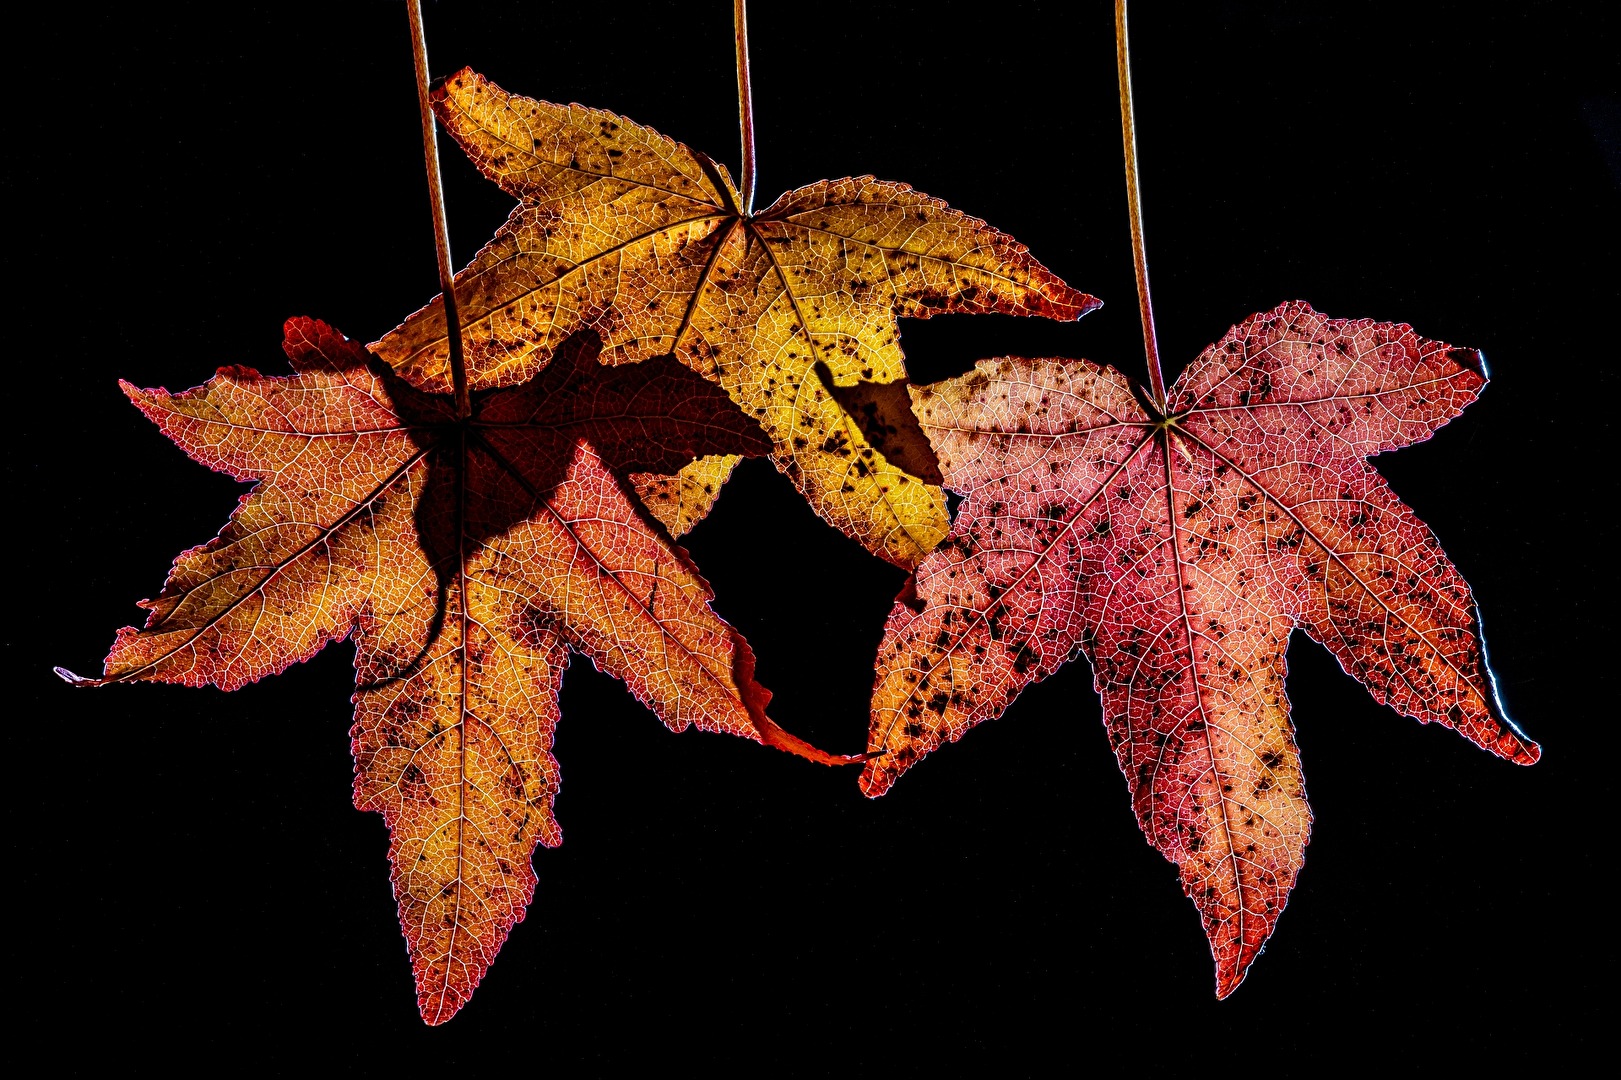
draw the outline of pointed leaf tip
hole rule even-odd
[[[1535,764],[1539,761],[1542,755],[1540,744],[1525,738],[1516,731],[1518,737],[1515,741],[1517,745],[1515,752],[1509,756],[1509,760],[1516,764],[1528,766]]]
[[[1455,363],[1462,367],[1475,372],[1486,379],[1490,378],[1484,354],[1481,350],[1465,347],[1457,347],[1450,350],[1447,355]]]
[[[822,750],[805,740],[786,731],[762,714],[754,719],[757,730],[763,743],[815,763],[836,767],[863,764],[873,758],[881,755],[883,751],[871,751],[858,754],[836,754]]]
[[[1226,1000],[1240,987],[1247,977],[1248,971],[1253,962],[1261,954],[1257,953],[1241,964],[1225,965],[1218,963],[1216,975],[1216,989],[1215,993],[1217,1000]]]
[[[431,102],[438,103],[447,95],[446,87],[458,88],[466,78],[481,79],[470,66],[464,66],[456,71],[432,80],[429,85],[429,94]]]

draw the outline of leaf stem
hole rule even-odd
[[[467,420],[471,413],[459,319],[454,292],[453,273],[445,205],[437,147],[435,121],[430,101],[428,62],[420,0],[406,0],[413,50],[417,90],[432,214],[437,263],[445,315],[453,387],[459,419]]]
[[[746,0],[734,0],[734,23],[742,152],[741,193],[743,217],[749,217],[752,213],[755,192],[755,138],[749,65],[746,6]]]
[[[1115,19],[1118,73],[1131,236],[1139,306],[1149,378],[1154,401],[1162,410],[1165,406],[1166,394],[1157,345],[1143,234],[1131,82],[1126,0],[1115,0]]]

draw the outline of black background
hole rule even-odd
[[[1133,29],[1148,242],[1167,374],[1248,313],[1301,297],[1330,315],[1409,321],[1423,334],[1484,349],[1495,376],[1482,401],[1431,441],[1378,461],[1476,588],[1508,707],[1546,751],[1542,764],[1520,769],[1378,706],[1314,644],[1295,639],[1289,682],[1316,822],[1305,869],[1271,945],[1234,998],[1216,1003],[1208,947],[1172,870],[1137,833],[1083,662],[1076,662],[869,803],[854,778],[723,736],[668,733],[615,683],[577,659],[562,692],[563,848],[538,853],[539,894],[468,1008],[443,1029],[422,1027],[389,891],[383,821],[350,806],[348,644],[236,694],[145,685],[75,692],[49,675],[51,663],[90,672],[177,552],[215,533],[240,489],[188,461],[127,405],[113,380],[185,388],[231,362],[279,373],[281,320],[307,313],[371,341],[436,291],[405,17],[398,3],[46,7],[9,35],[7,485],[14,550],[6,625],[9,965],[26,1043],[72,1067],[110,1054],[127,1066],[197,1058],[228,1066],[426,1067],[449,1062],[594,1067],[643,1053],[677,1064],[829,1070],[886,1063],[1087,1067],[1123,1054],[1132,1068],[1277,1068],[1369,1055],[1396,1069],[1428,1054],[1544,1062],[1593,1038],[1602,998],[1614,990],[1614,916],[1596,880],[1613,858],[1613,543],[1599,513],[1613,503],[1618,155],[1614,15],[1535,3],[1487,15],[1474,5],[1138,4]],[[1001,353],[1083,355],[1143,375],[1123,193],[1110,12],[1106,4],[755,2],[753,34],[762,204],[807,181],[864,172],[907,181],[1022,238],[1049,267],[1108,304],[1075,325],[960,316],[903,325],[912,371],[923,382]],[[816,520],[768,464],[750,462],[687,544],[719,594],[714,606],[752,639],[780,723],[835,750],[862,748],[874,648],[901,575]],[[427,13],[434,73],[471,64],[515,92],[612,109],[736,165],[737,130],[728,4],[438,4]],[[503,218],[510,203],[442,139],[454,251],[465,262]]]

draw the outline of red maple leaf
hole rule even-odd
[[[720,390],[667,357],[615,369],[599,365],[594,334],[574,335],[537,379],[472,397],[470,418],[459,421],[454,398],[415,391],[355,343],[314,319],[287,322],[285,349],[297,374],[271,378],[245,367],[225,367],[203,387],[178,394],[123,385],[127,394],[174,442],[202,464],[255,484],[218,538],[180,555],[144,627],[120,630],[99,681],[58,672],[77,683],[157,681],[235,689],[309,657],[332,640],[355,637],[354,801],[383,814],[390,830],[394,887],[424,1020],[442,1023],[465,1003],[534,894],[534,845],[562,842],[553,809],[560,773],[551,752],[561,678],[572,649],[620,680],[671,728],[729,732],[833,763],[769,721],[748,643],[709,608],[710,589],[682,550],[640,512],[622,484],[630,471],[672,472],[703,454],[765,453],[771,446]]]
[[[1273,930],[1301,866],[1311,821],[1283,683],[1290,631],[1303,628],[1376,697],[1407,716],[1451,727],[1501,757],[1528,765],[1540,752],[1503,713],[1488,669],[1473,597],[1430,530],[1393,494],[1367,457],[1426,439],[1476,397],[1487,380],[1480,354],[1418,337],[1406,325],[1329,319],[1296,301],[1246,320],[1201,354],[1172,387],[1164,410],[1114,370],[1084,361],[1012,358],[981,362],[968,376],[912,390],[915,409],[938,454],[946,485],[965,496],[950,536],[923,563],[890,614],[879,653],[869,746],[888,753],[868,764],[862,788],[876,797],[930,750],[1003,711],[1018,692],[1083,650],[1092,662],[1111,743],[1129,784],[1138,821],[1150,842],[1179,867],[1184,889],[1200,911],[1216,962],[1218,997],[1231,994]]]

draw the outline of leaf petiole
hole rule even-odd
[[[734,0],[734,25],[742,152],[741,192],[742,202],[741,215],[746,219],[752,215],[755,190],[755,143],[747,36],[746,0]]]
[[[1163,412],[1166,399],[1165,386],[1159,358],[1144,244],[1131,85],[1126,0],[1115,0],[1115,23],[1118,71],[1128,203],[1135,273],[1146,360],[1154,402]]]
[[[425,158],[433,223],[438,273],[443,300],[454,394],[456,399],[458,419],[465,421],[471,417],[471,411],[459,319],[454,292],[453,274],[446,213],[437,148],[435,120],[430,101],[427,55],[420,0],[408,0],[406,5],[410,27]]]

